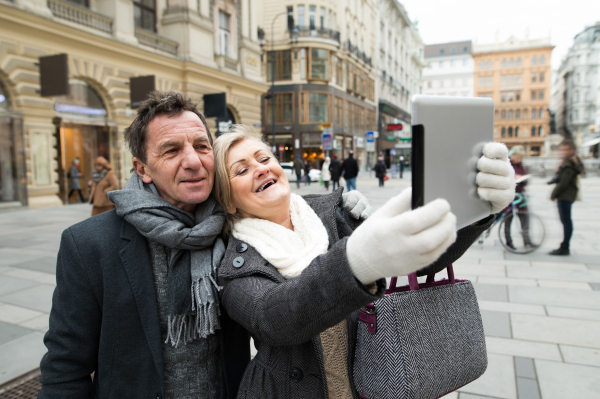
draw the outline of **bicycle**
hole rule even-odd
[[[499,225],[498,234],[500,242],[505,249],[510,252],[520,254],[525,254],[533,252],[541,246],[545,239],[545,228],[541,218],[527,210],[527,198],[522,194],[516,192],[515,199],[512,204],[502,211],[496,220],[492,225],[479,239],[479,244],[483,244],[483,241],[489,237],[494,226]]]

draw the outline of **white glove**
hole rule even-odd
[[[477,193],[481,199],[491,202],[492,206],[491,214],[496,214],[505,208],[514,200],[516,183],[515,182],[515,172],[508,158],[508,148],[502,143],[491,142],[484,145],[483,150],[483,155],[478,161],[477,166],[478,172],[476,176],[476,182],[478,186]]]
[[[364,285],[368,285],[381,278],[410,274],[436,261],[456,239],[456,216],[450,212],[450,205],[446,200],[437,199],[420,208],[410,211],[411,204],[412,188],[407,188],[391,199],[358,227],[348,239],[346,252],[352,272]]]
[[[366,197],[357,190],[353,190],[342,195],[343,205],[344,209],[350,212],[351,216],[356,219],[360,219],[365,220],[373,213],[373,209],[370,205]]]

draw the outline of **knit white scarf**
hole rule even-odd
[[[291,194],[290,203],[290,210],[291,220],[294,231],[278,224],[263,219],[245,218],[240,220],[235,223],[232,233],[234,237],[254,247],[264,259],[270,262],[280,273],[286,279],[296,277],[318,256],[327,252],[328,244],[328,234],[321,220],[303,198],[295,194]]]

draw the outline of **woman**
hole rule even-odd
[[[339,186],[339,180],[341,176],[341,169],[342,169],[340,161],[338,160],[336,155],[333,155],[329,170],[331,172],[332,190],[335,191]]]
[[[528,174],[522,162],[523,157],[525,154],[525,148],[519,144],[510,149],[509,154],[510,161],[515,173],[515,179],[518,180]],[[529,233],[529,221],[528,208],[527,206],[521,207],[517,204],[519,212],[517,214],[521,223],[524,246],[533,246]],[[505,237],[507,245],[516,250],[511,234],[511,230],[512,218],[508,218],[505,224]],[[527,184],[527,180],[517,183],[515,192],[525,195],[525,187]]]
[[[551,200],[557,200],[558,209],[561,222],[563,225],[563,241],[558,249],[551,251],[549,255],[570,255],[570,241],[573,231],[573,225],[571,217],[571,211],[573,202],[577,199],[579,191],[578,182],[579,174],[580,176],[584,171],[582,160],[576,155],[576,146],[573,140],[565,139],[560,143],[558,148],[562,160],[557,172],[556,180],[557,182],[551,194]]]
[[[331,173],[329,169],[330,168],[331,160],[329,156],[325,157],[325,161],[322,166],[321,171],[321,177],[327,192],[329,189],[329,183],[331,179]]]
[[[386,175],[386,166],[383,159],[384,159],[383,156],[380,156],[374,168],[376,176],[379,180],[379,187],[383,187],[384,185],[384,179]]]
[[[311,180],[310,175],[309,173],[312,168],[312,167],[308,159],[306,158],[304,162],[304,171],[305,181],[305,185],[309,185],[311,184]]]
[[[230,236],[225,256],[220,266],[218,279],[221,286],[221,303],[226,313],[252,333],[258,353],[246,370],[239,389],[238,398],[325,398],[336,399],[359,398],[352,384],[352,366],[359,308],[383,296],[385,289],[385,277],[408,274],[430,264],[418,274],[439,271],[459,257],[493,221],[493,215],[474,226],[455,232],[456,220],[445,200],[437,200],[410,212],[411,190],[404,190],[362,223],[352,218],[339,205],[343,188],[328,195],[301,197],[291,193],[285,174],[268,147],[257,135],[244,126],[238,126],[215,141],[215,197],[228,213],[225,234]]]
[[[90,203],[93,204],[92,217],[115,208],[115,205],[108,199],[107,192],[119,189],[118,188],[117,179],[108,161],[104,157],[100,156],[95,159],[95,163],[94,165],[96,170],[92,175],[90,198]]]
[[[69,185],[70,190],[67,198],[67,202],[69,202],[73,192],[77,191],[79,195],[81,202],[85,202],[85,200],[82,193],[80,180],[82,176],[80,169],[80,161],[77,156],[72,162],[72,164],[69,170],[68,176],[70,180]]]

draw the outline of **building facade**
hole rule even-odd
[[[131,157],[123,142],[123,131],[132,121],[135,111],[130,108],[129,77],[154,75],[156,90],[177,90],[199,102],[199,109],[203,111],[202,95],[226,92],[229,121],[240,123],[260,125],[260,98],[267,88],[263,82],[260,46],[258,42],[258,14],[250,1],[203,0],[191,2],[176,0],[150,2],[113,0],[11,0],[0,0],[0,182],[0,205],[28,204],[30,208],[68,204],[68,170],[75,156],[80,158],[83,177],[81,181],[84,192],[91,175],[94,157],[104,155],[113,167],[122,185],[130,175]],[[67,53],[70,94],[56,97],[40,97],[39,56]],[[209,121],[210,130],[215,131],[215,118]]]
[[[404,156],[405,160],[410,160],[411,118],[411,95],[422,93],[422,77],[425,64],[423,43],[416,26],[409,18],[403,5],[395,0],[379,0],[378,5],[379,28],[378,35],[379,51],[377,92],[378,98],[378,138],[376,142],[376,153],[384,155],[385,160],[388,165],[396,164],[400,156]],[[388,125],[401,125],[403,130],[388,130]],[[370,156],[368,165],[374,165],[374,159]]]
[[[547,111],[551,97],[551,56],[553,48],[549,38],[533,40],[519,40],[511,36],[507,41],[493,44],[475,45],[473,49],[474,73],[474,92],[476,96],[493,98],[495,105],[494,139],[511,147],[518,144],[524,146],[529,156],[543,155],[545,138],[549,132],[549,115]]]
[[[474,65],[472,54],[472,41],[462,41],[460,42],[454,42],[429,45],[425,46],[425,58],[427,65],[423,72],[423,93],[430,95],[440,95],[470,97],[474,95],[473,79]]]
[[[365,131],[376,130],[376,64],[377,58],[376,33],[377,8],[375,0],[322,0],[310,3],[297,0],[284,3],[274,0],[265,0],[257,5],[262,35],[263,66],[262,75],[267,84],[273,84],[272,92],[262,97],[263,109],[262,116],[265,138],[271,144],[275,146],[282,162],[292,161],[296,155],[309,160],[317,168],[326,151],[322,145],[322,129],[332,129],[332,148],[329,153],[340,158],[347,157],[350,150],[354,150],[361,167],[366,162],[365,147]]]

